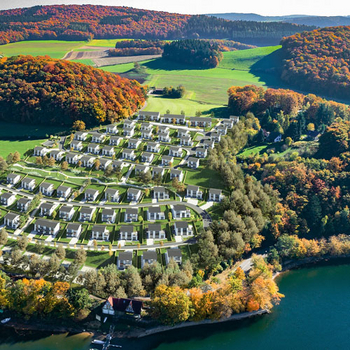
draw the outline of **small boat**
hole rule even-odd
[[[1,324],[5,324],[11,320],[11,318],[6,318],[2,320],[1,319]]]
[[[105,342],[101,340],[93,340],[92,343],[95,344],[103,345]]]

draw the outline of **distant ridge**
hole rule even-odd
[[[274,22],[266,23],[259,21],[230,21],[219,18],[202,15],[184,15],[164,12],[145,10],[119,6],[83,5],[53,5],[51,6],[38,6],[0,11],[0,44],[6,44],[12,42],[28,40],[79,40],[124,38],[153,39],[179,39],[190,38],[213,39],[228,39],[254,45],[277,45],[282,38],[303,31],[315,29],[315,27],[288,23]]]
[[[350,16],[321,16],[299,15],[273,16],[263,16],[258,14],[250,13],[218,13],[216,14],[207,14],[210,16],[224,19],[228,20],[239,21],[239,20],[244,21],[271,22],[281,22],[320,27],[341,26],[346,25],[350,25]]]

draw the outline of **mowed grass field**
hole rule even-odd
[[[17,151],[23,156],[24,153],[30,149],[35,148],[33,147],[39,146],[44,142],[47,140],[23,140],[25,141],[0,140],[0,156],[6,158],[9,153]]]
[[[169,110],[173,113],[180,113],[181,109],[188,115],[193,115],[196,111],[200,111],[204,114],[208,114],[212,112],[217,116],[225,116],[221,113],[226,112],[227,98],[227,89],[233,85],[240,86],[251,84],[268,87],[278,87],[281,83],[278,78],[268,74],[255,73],[251,71],[252,66],[256,65],[260,60],[265,59],[268,63],[268,57],[280,49],[280,46],[272,46],[240,51],[228,52],[223,53],[224,58],[218,67],[211,69],[193,69],[193,67],[165,60],[161,58],[157,59],[140,62],[141,65],[145,66],[147,75],[145,84],[151,87],[156,87],[161,88],[167,86],[176,86],[181,85],[185,86],[187,93],[183,99],[167,99],[160,97],[150,97],[146,108],[144,109],[149,111],[154,110],[163,113]],[[106,71],[122,74],[128,74],[133,68],[133,64],[125,64],[100,68]]]
[[[53,41],[28,41],[18,42],[0,46],[0,53],[5,56],[27,55],[38,56],[43,56],[47,55],[53,58],[63,58],[67,52],[68,52],[79,47],[83,46],[87,43],[83,41]]]

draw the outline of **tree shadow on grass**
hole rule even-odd
[[[275,51],[264,57],[255,63],[250,67],[249,73],[253,74],[256,76],[268,86],[272,88],[291,88],[287,84],[282,81],[280,77],[281,76],[283,60],[285,59],[282,49],[279,49]]]
[[[208,70],[208,68],[202,68],[198,67],[188,64],[184,64],[168,60],[162,58],[158,58],[142,64],[142,66],[144,66],[147,68],[155,70],[164,70],[168,71],[185,70]]]
[[[210,116],[212,112],[214,114],[215,118],[229,118],[230,114],[229,110],[227,106],[222,106],[224,107],[218,107],[212,108],[206,111],[203,111],[202,114],[204,116]]]

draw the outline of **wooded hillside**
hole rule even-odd
[[[217,18],[204,16],[193,16],[137,9],[126,7],[115,7],[88,5],[55,5],[53,6],[38,6],[27,8],[0,11],[0,44],[25,40],[57,39],[64,40],[87,40],[93,38],[99,39],[124,38],[178,39],[183,38],[214,38],[221,39],[226,38],[251,43],[265,41],[269,44],[277,44],[282,37],[306,30],[314,29],[312,27],[283,23],[263,23],[243,21],[229,21]]]
[[[349,98],[350,88],[350,73],[349,69],[350,59],[350,26],[332,27],[306,32],[296,34],[282,40],[282,48],[285,59],[282,74],[282,79],[287,82],[298,88],[338,98]]]
[[[213,68],[217,66],[223,57],[222,53],[220,52],[217,44],[206,41],[191,39],[185,40],[174,41],[164,46],[163,58],[173,61],[186,64],[186,63],[200,68]]]
[[[83,120],[88,126],[106,122],[114,122],[123,117],[129,116],[145,103],[146,90],[136,81],[120,77],[116,75],[78,63],[55,59],[48,57],[17,56],[9,58],[1,58],[0,63],[0,120],[25,123],[59,125],[71,125],[76,120]]]

